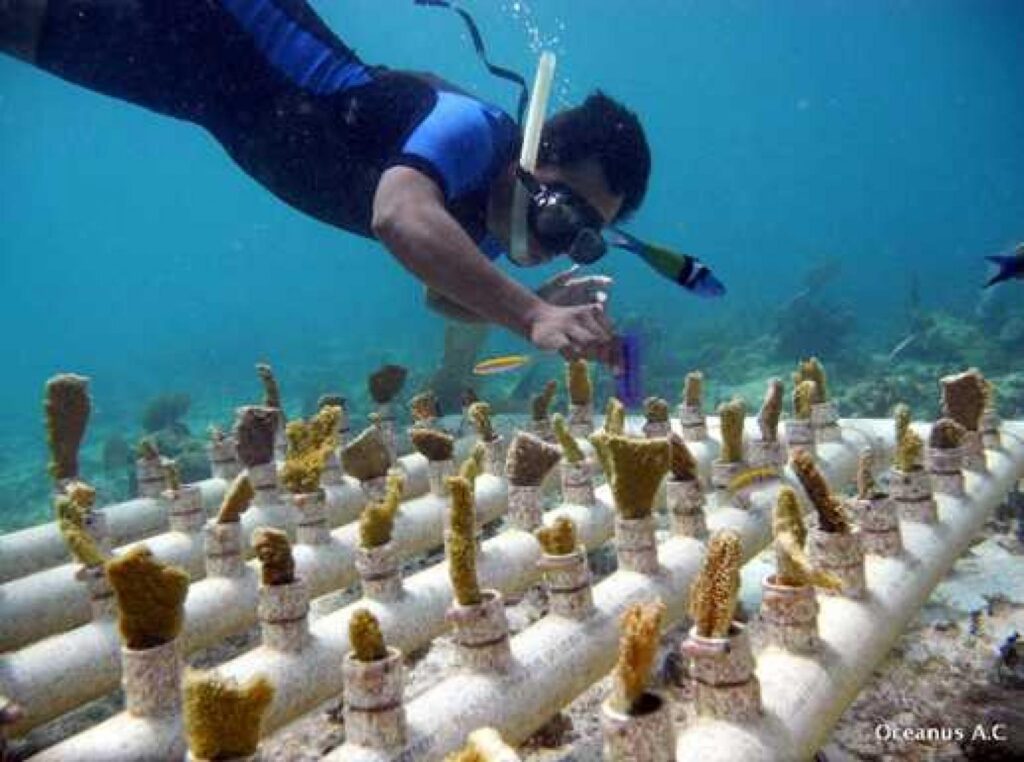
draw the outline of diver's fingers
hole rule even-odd
[[[568,269],[556,274],[547,280],[543,285],[546,286],[561,286],[568,285],[579,268],[579,264],[574,264],[568,268]]]
[[[614,329],[605,309],[605,300],[595,300],[595,302],[587,307],[591,315],[608,335],[609,337],[614,335]]]

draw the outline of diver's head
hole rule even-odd
[[[542,132],[536,171],[528,175],[520,170],[519,177],[531,195],[529,261],[516,263],[526,266],[544,263],[561,254],[569,254],[575,261],[585,264],[596,260],[605,252],[600,232],[603,227],[624,220],[639,207],[646,192],[651,166],[650,152],[643,129],[635,114],[600,91],[596,91],[580,106],[560,112],[547,121]]]

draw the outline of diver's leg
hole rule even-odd
[[[0,0],[0,51],[30,63],[35,63],[36,51],[46,11],[48,0]]]

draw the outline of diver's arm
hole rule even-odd
[[[443,296],[428,286],[425,290],[425,303],[430,310],[444,317],[464,323],[487,323],[484,318],[468,310],[457,303]]]
[[[529,337],[530,327],[547,305],[529,290],[505,275],[488,261],[445,207],[440,187],[424,174],[405,165],[387,169],[379,183],[374,200],[373,232],[400,262],[435,292],[485,320],[502,325],[522,336]]]

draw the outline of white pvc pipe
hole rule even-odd
[[[731,762],[738,759],[757,761],[811,759],[826,741],[833,727],[927,599],[933,589],[980,532],[988,516],[1024,474],[1024,426],[1017,422],[1004,424],[1004,451],[987,450],[990,475],[967,472],[966,500],[938,493],[939,523],[932,525],[901,521],[905,555],[896,558],[866,557],[866,569],[869,597],[862,601],[836,596],[819,596],[819,632],[822,643],[821,654],[803,657],[777,648],[766,648],[758,654],[757,675],[760,682],[765,716],[760,722],[740,725],[703,718],[678,732],[677,759],[681,762]]]
[[[55,522],[48,522],[21,530],[0,535],[0,584],[70,561],[70,554]],[[112,545],[120,545],[163,531],[167,525],[168,503],[162,499],[138,497],[124,502],[110,504],[98,509],[105,515],[107,529]],[[204,508],[211,510],[221,502],[226,485],[223,479],[211,478],[196,483],[201,489]]]
[[[16,736],[75,707],[115,689],[120,678],[119,641],[115,628],[92,623],[0,656],[0,693],[17,699],[24,716],[10,731]],[[185,624],[181,645],[186,653],[198,651],[244,631],[256,623],[258,563],[250,560],[247,575],[239,578],[209,578],[191,585],[185,603]],[[293,547],[297,575],[306,581],[313,597],[352,585],[358,579],[354,564],[359,540],[358,521],[332,531],[329,543],[314,546],[298,544]],[[443,512],[448,501],[429,494],[403,503],[395,522],[394,537],[397,553],[404,558],[412,557],[442,545]],[[475,492],[478,517],[482,523],[500,517],[507,508],[507,486],[503,480],[483,474],[478,478]]]
[[[90,618],[88,590],[75,576],[80,566],[75,563],[66,563],[30,575],[17,578],[0,586],[0,622],[6,623],[0,631],[0,652],[16,649],[40,639],[87,623]],[[113,552],[121,554],[141,543],[145,544],[159,560],[185,568],[194,583],[205,576],[202,535],[170,531],[118,548]],[[352,521],[358,517],[366,503],[366,497],[355,479],[346,476],[345,483],[325,487],[329,522]],[[414,454],[399,459],[406,476],[402,495],[422,495],[428,488],[426,460],[422,455]],[[163,505],[163,515],[166,522],[166,502],[162,500],[147,500],[151,505]],[[325,562],[331,562],[329,555],[321,551]],[[345,582],[318,592],[327,592]],[[281,502],[285,503],[289,497],[282,495]],[[211,480],[219,482],[223,494],[223,481]],[[208,487],[206,492],[216,492]]]

